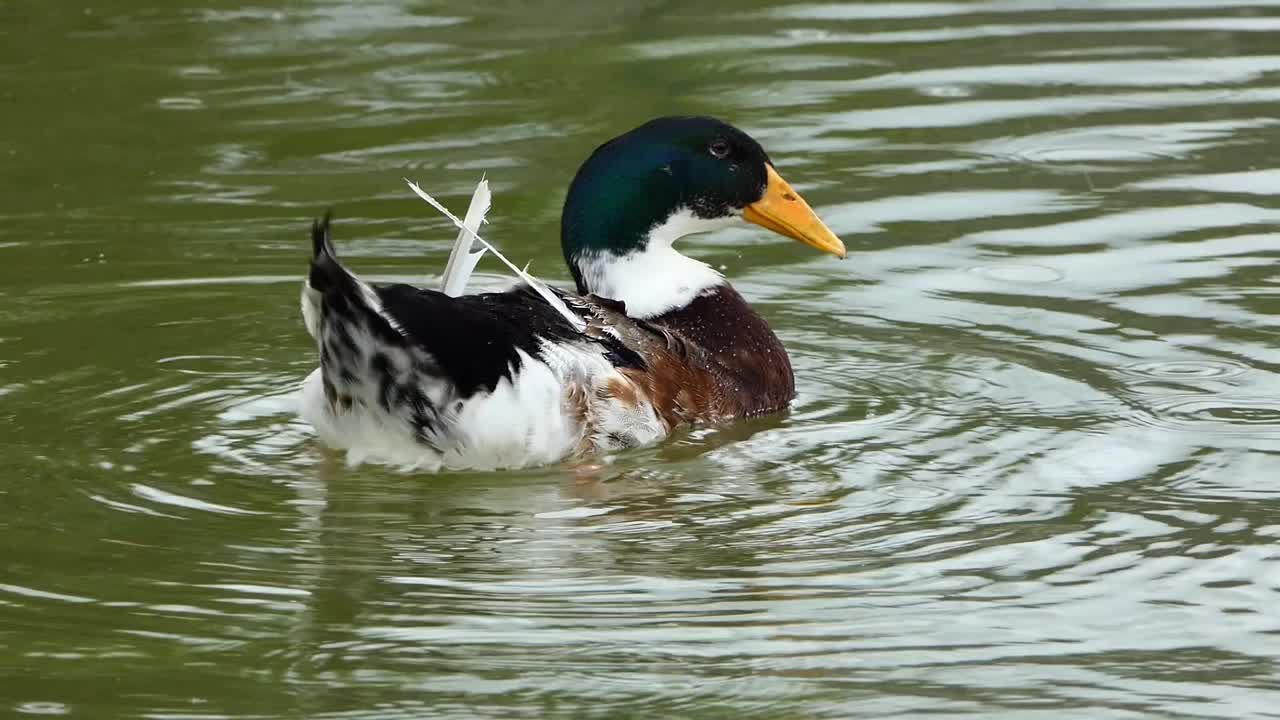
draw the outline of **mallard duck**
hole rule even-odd
[[[313,255],[302,293],[304,323],[319,347],[320,366],[304,381],[300,411],[326,445],[347,451],[350,463],[369,461],[425,470],[518,468],[649,445],[682,426],[713,424],[787,409],[796,392],[788,353],[767,324],[717,270],[674,249],[682,237],[747,221],[841,258],[846,247],[778,173],[759,143],[740,129],[709,117],[668,117],[653,120],[599,146],[579,169],[569,188],[562,212],[561,244],[576,294],[524,281],[510,290],[457,296],[403,284],[375,286],[356,278],[336,257],[328,216],[312,225]]]

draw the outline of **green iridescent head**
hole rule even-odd
[[[581,293],[593,291],[583,265],[646,252],[652,243],[669,243],[681,235],[708,230],[746,220],[843,258],[844,246],[776,172],[766,152],[752,137],[725,122],[709,117],[664,117],[649,122],[598,147],[581,167],[570,186],[562,214],[561,238],[563,254]]]

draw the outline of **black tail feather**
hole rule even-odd
[[[313,262],[319,260],[324,254],[336,260],[336,253],[332,244],[330,225],[331,225],[331,211],[326,211],[323,218],[313,221],[312,233],[313,253]]]
[[[313,252],[309,277],[311,288],[323,293],[336,286],[347,287],[354,284],[351,277],[338,261],[331,234],[331,211],[327,211],[323,217],[313,221],[312,232]]]

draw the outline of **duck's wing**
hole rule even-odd
[[[548,346],[570,346],[599,352],[614,368],[641,367],[644,361],[626,346],[619,335],[581,331],[569,324],[559,311],[548,305],[538,293],[524,284],[504,292],[485,293],[452,298],[438,292],[397,284],[375,288],[383,312],[398,325],[406,342],[432,354],[440,374],[450,379],[461,395],[468,395],[479,390],[491,391],[503,378],[510,379],[520,370],[523,356],[542,359],[548,355]]]
[[[601,332],[603,301],[585,299],[552,289],[560,301],[573,301],[574,322],[566,318],[563,310],[548,304],[537,290],[522,284],[508,291],[451,297],[442,292],[400,284],[374,286],[359,279],[338,260],[331,239],[330,219],[327,215],[312,226],[313,260],[304,290],[303,312],[309,332],[320,343],[321,356],[341,366],[352,365],[374,351],[373,347],[358,347],[356,334],[366,333],[366,346],[391,345],[428,352],[442,375],[453,380],[464,396],[480,388],[488,390],[520,364],[519,351],[536,356],[546,343],[598,345],[616,367],[631,367],[643,363],[617,333]],[[606,319],[622,316],[614,307]]]

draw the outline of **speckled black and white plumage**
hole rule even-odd
[[[377,287],[364,283],[340,264],[332,247],[327,217],[313,226],[314,257],[302,297],[303,315],[320,353],[320,368],[305,382],[302,412],[329,445],[349,450],[353,461],[372,460],[425,469],[508,467],[552,461],[585,447],[643,445],[665,432],[650,405],[611,410],[593,399],[607,395],[609,384],[630,385],[621,370],[643,370],[645,361],[613,332],[580,333],[526,285],[504,292],[450,297],[442,293],[400,284]],[[589,322],[604,311],[584,299],[573,299],[573,307]]]

